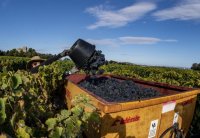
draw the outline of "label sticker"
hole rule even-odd
[[[169,101],[171,102],[163,103],[162,113],[167,113],[165,112],[173,111],[175,108],[176,102],[174,101]]]
[[[156,136],[156,134],[158,123],[158,119],[156,120],[151,121],[149,133],[148,138],[152,138]]]
[[[174,115],[173,124],[178,122],[178,113],[175,113]]]

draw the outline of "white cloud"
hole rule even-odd
[[[119,41],[120,40],[122,44],[154,44],[161,41],[162,40],[158,38],[148,37],[133,37],[129,36],[127,37],[119,37]]]
[[[170,42],[177,42],[177,40],[175,39],[165,39],[167,40],[163,40],[161,41]]]
[[[110,46],[114,47],[118,46],[118,40],[116,39],[87,39],[87,41],[93,44],[97,45]]]
[[[143,16],[156,8],[156,5],[152,3],[142,2],[141,3],[137,3],[127,7],[117,10],[108,10],[104,8],[105,7],[101,5],[99,6],[93,7],[86,9],[87,12],[91,14],[95,17],[97,18],[97,22],[89,26],[88,25],[88,29],[95,29],[101,27],[107,27],[114,28],[124,26],[131,22],[133,22],[140,19]]]
[[[155,44],[159,42],[177,42],[177,40],[173,39],[163,39],[152,37],[141,37],[127,36],[123,36],[125,37],[120,37],[113,39],[87,39],[87,41],[96,45],[104,46],[108,46],[115,47],[125,45],[144,45]]]
[[[158,11],[152,14],[158,19],[156,20],[167,20],[171,19],[180,20],[200,20],[200,0],[183,0],[182,2],[171,8],[166,9]]]

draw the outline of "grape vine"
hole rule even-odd
[[[64,101],[65,100],[63,94],[65,81],[63,79],[63,72],[70,69],[73,65],[72,62],[64,62],[58,61],[49,66],[40,67],[38,74],[32,74],[24,70],[19,70],[16,72],[3,70],[0,74],[0,133],[4,133],[12,137],[28,138],[29,137],[45,137],[47,136],[57,138],[61,137],[65,137],[74,138],[81,135],[89,118],[98,118],[98,114],[94,114],[93,111],[97,109],[91,105],[88,98],[82,95],[79,96],[74,99],[75,105],[72,109],[68,110]],[[90,105],[94,110],[91,112],[85,112],[86,105]],[[85,102],[86,104],[81,104]]]

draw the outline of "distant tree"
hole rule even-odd
[[[38,54],[35,49],[31,48],[29,48],[26,54],[28,58],[29,57],[32,57],[38,55]]]
[[[14,56],[18,55],[18,51],[15,49],[11,49],[13,50],[8,51],[8,56]]]
[[[196,70],[200,70],[200,63],[199,63]]]
[[[26,57],[26,53],[21,50],[18,52],[20,55],[20,57]]]
[[[5,54],[5,52],[1,50],[0,51],[0,56],[4,56]]]
[[[111,60],[107,63],[112,63],[110,64],[115,63],[119,63],[116,61]]]
[[[198,66],[198,63],[193,63],[191,69],[195,70]]]
[[[191,69],[196,70],[200,70],[200,62],[199,64],[197,63],[193,63]]]
[[[51,54],[44,54],[38,53],[38,57],[39,56],[44,59],[47,59],[53,57],[53,55]]]
[[[0,51],[0,56],[9,56],[24,57],[28,57],[30,58],[34,56],[40,56],[42,58],[47,59],[52,57],[55,55],[49,54],[40,53],[36,52],[36,50],[32,48],[30,48],[26,51],[28,52],[24,52],[23,50],[18,51],[17,49],[7,50],[6,52],[1,50]]]

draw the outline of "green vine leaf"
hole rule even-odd
[[[77,105],[78,106],[73,107],[71,110],[74,114],[75,115],[79,116],[83,114],[84,110],[83,108]]]
[[[14,128],[15,122],[17,115],[17,113],[14,113],[11,118],[10,123],[13,128]]]
[[[2,84],[1,89],[4,89],[8,87],[9,86],[5,83],[3,83],[3,86]]]
[[[55,118],[49,118],[48,121],[47,119],[45,123],[48,127],[48,131],[53,129],[56,125],[57,123],[57,119]]]
[[[70,110],[61,110],[61,113],[57,115],[57,118],[59,122],[63,120],[68,118],[68,116],[69,118],[71,114]]]
[[[6,99],[4,98],[0,98],[0,124],[3,124],[4,123],[7,116],[6,115],[6,109],[5,105],[6,103]]]
[[[18,74],[14,74],[16,75],[12,76],[11,80],[12,78],[13,88],[13,89],[17,89],[18,88],[21,83],[22,85],[22,80],[20,75]]]
[[[60,138],[62,135],[63,128],[61,127],[55,127],[55,129],[50,133],[49,138]]]
[[[25,128],[19,127],[16,132],[16,137],[19,138],[30,138],[30,135],[26,132]]]

